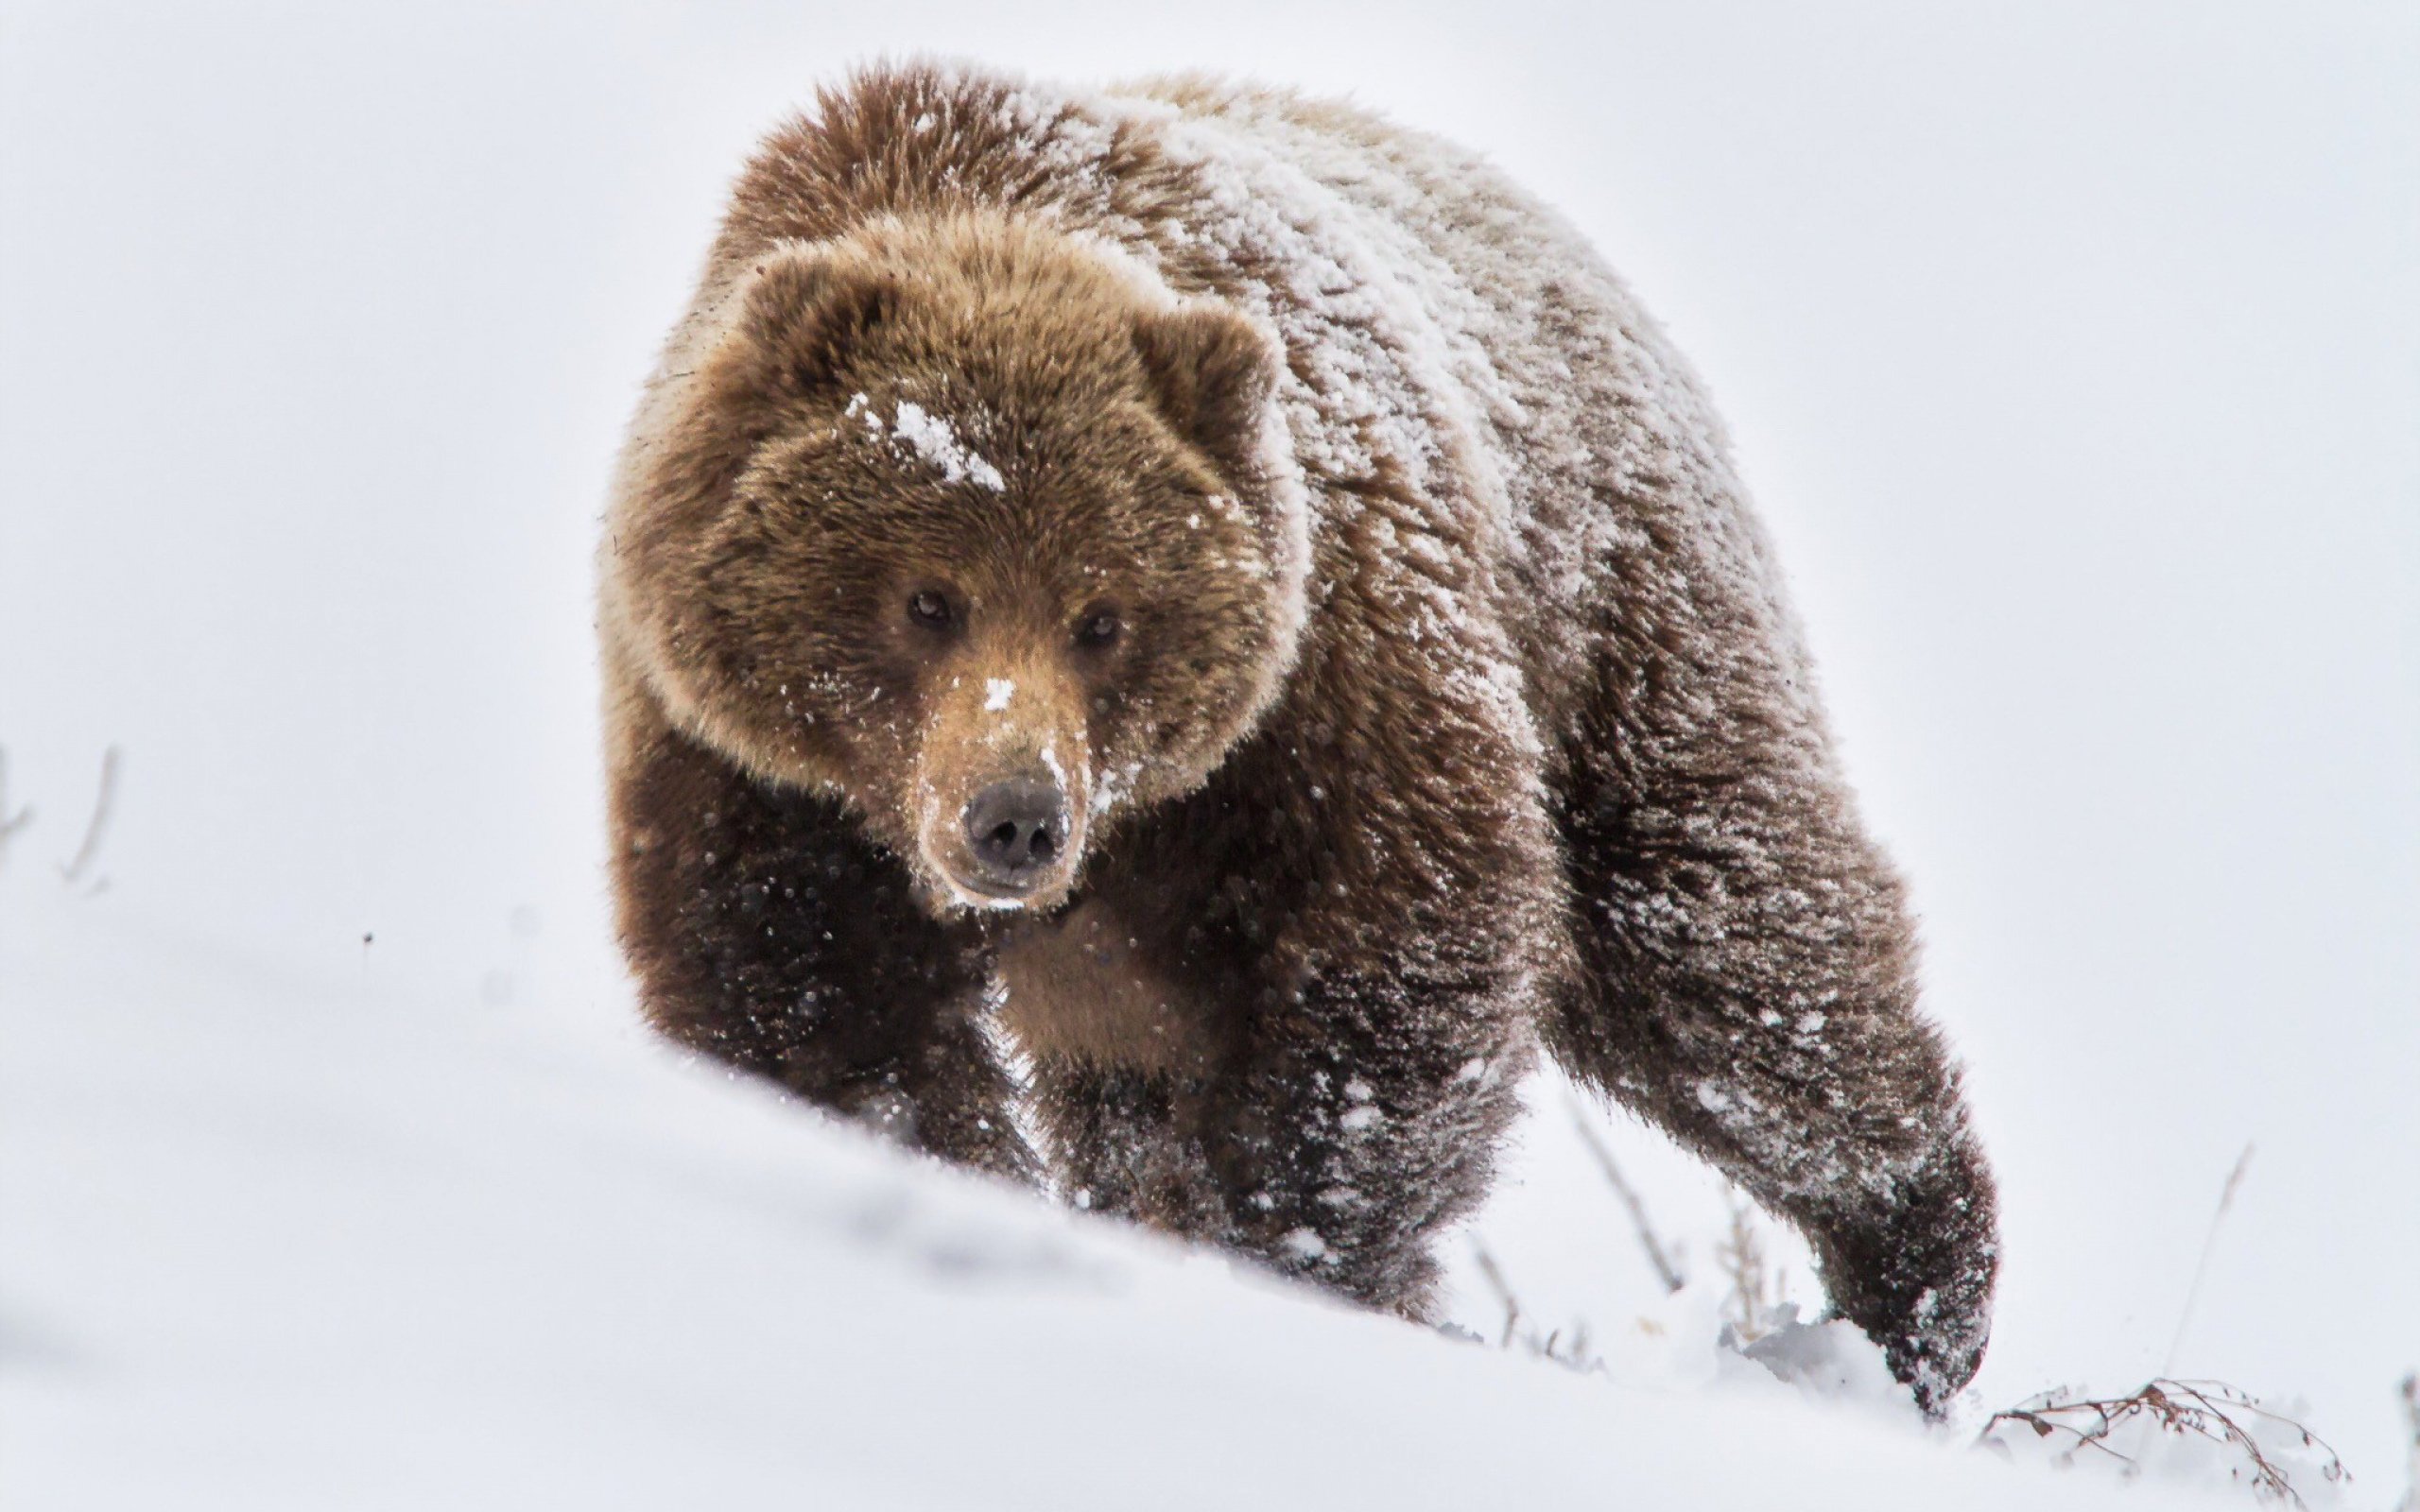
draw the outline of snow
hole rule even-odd
[[[970,480],[994,493],[1005,489],[1004,477],[992,463],[972,450],[958,435],[945,419],[928,412],[911,401],[902,400],[898,403],[892,435],[908,443],[921,458],[938,468],[951,484]]]
[[[353,968],[226,946],[113,892],[82,897],[22,864],[0,882],[0,1185],[17,1220],[0,1228],[0,1499],[12,1506],[605,1508],[766,1503],[895,1507],[1165,1507],[1555,1504],[1609,1487],[1654,1504],[1773,1504],[1819,1486],[1889,1487],[1909,1505],[2031,1507],[2061,1487],[1878,1413],[1875,1358],[1858,1395],[1793,1387],[1714,1345],[1710,1326],[1641,1338],[1617,1375],[1585,1375],[1361,1313],[905,1155],[636,1037],[565,1033],[537,952],[511,1012],[399,979],[372,951]]]
[[[990,461],[972,449],[946,420],[904,398],[895,404],[893,422],[886,432],[872,397],[860,391],[853,395],[842,414],[857,421],[870,434],[903,441],[917,457],[939,471],[947,483],[970,482],[995,493],[1005,489],[1005,478]]]
[[[986,698],[983,708],[988,712],[1000,712],[1008,708],[1015,690],[1013,679],[986,679]]]
[[[824,12],[374,6],[256,17],[17,5],[0,66],[0,714],[9,803],[38,810],[0,869],[0,1505],[2124,1505],[2164,1499],[1924,1440],[1837,1369],[1814,1386],[1722,1349],[1707,1259],[1722,1196],[1696,1161],[1592,1112],[1693,1281],[1667,1298],[1547,1080],[1496,1200],[1474,1226],[1538,1325],[1591,1324],[1605,1379],[1494,1348],[1504,1315],[1457,1240],[1454,1314],[1486,1348],[1351,1314],[916,1165],[654,1047],[633,1025],[600,888],[590,556],[612,449],[743,152],[841,60],[939,45],[1077,79],[1197,64],[1289,76],[1482,148],[1599,242],[1713,385],[1791,578],[1867,809],[1913,877],[1934,1008],[1961,1050],[2006,1202],[2007,1263],[1993,1347],[1965,1421],[2064,1382],[2125,1392],[2162,1368],[2220,1184],[2247,1139],[2260,1146],[2174,1367],[2307,1402],[2357,1477],[2345,1504],[2383,1508],[2417,1472],[2393,1383],[2420,1362],[2410,1172],[2420,1168],[2420,359],[2410,16],[2375,10],[1679,7],[1544,12],[1265,5],[1158,15],[1080,4],[1062,20],[926,0]],[[105,745],[129,752],[96,897],[60,887]],[[1804,1250],[1775,1238],[1791,1297],[1814,1305]]]

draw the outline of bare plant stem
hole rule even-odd
[[[9,844],[32,820],[35,812],[28,806],[10,814],[7,792],[7,754],[5,748],[0,748],[0,864],[4,864]]]
[[[81,882],[96,858],[113,813],[121,758],[120,748],[113,745],[106,749],[103,756],[98,791],[93,813],[80,844],[73,858],[60,868],[63,879],[70,886]]]
[[[1767,1332],[1766,1317],[1782,1300],[1780,1272],[1770,1263],[1755,1220],[1754,1210],[1735,1185],[1725,1182],[1725,1194],[1731,1216],[1726,1236],[1716,1247],[1716,1258],[1733,1281],[1727,1303],[1732,1312],[1735,1335],[1741,1344],[1753,1343]]]
[[[2410,1452],[2410,1470],[2411,1484],[2397,1508],[2397,1512],[2420,1512],[2420,1374],[2408,1374],[2402,1381],[2400,1390],[2403,1409],[2411,1441]]]
[[[2219,1202],[2209,1225],[2162,1372],[2164,1376],[2173,1371],[2189,1326],[2223,1220],[2229,1211],[2254,1153],[2254,1144],[2247,1143],[2224,1183]]]
[[[1626,1179],[1610,1150],[1587,1118],[1586,1109],[1575,1100],[1569,1105],[1575,1125],[1600,1171],[1627,1211],[1640,1243],[1655,1273],[1668,1294],[1680,1291],[1685,1282],[1657,1235],[1641,1198]]]
[[[1506,1314],[1499,1348],[1508,1348],[1512,1341],[1521,1314],[1519,1303],[1499,1265],[1482,1242],[1473,1239],[1473,1249],[1480,1274],[1496,1297]]]
[[[1590,1350],[1591,1334],[1584,1320],[1576,1323],[1568,1332],[1559,1328],[1541,1336],[1536,1328],[1526,1323],[1523,1309],[1501,1266],[1483,1243],[1474,1236],[1471,1241],[1475,1258],[1482,1278],[1504,1309],[1505,1318],[1497,1345],[1509,1350],[1516,1347],[1526,1353],[1583,1374],[1604,1370],[1604,1362]]]
[[[1990,1417],[1979,1435],[1978,1444],[1996,1442],[1995,1433],[2003,1424],[2021,1424],[2042,1438],[2068,1435],[2067,1456],[2089,1449],[2132,1467],[2135,1460],[2110,1443],[2113,1435],[2128,1422],[2142,1421],[2159,1432],[2204,1438],[2234,1448],[2247,1461],[2255,1492],[2298,1507],[2308,1504],[2280,1467],[2267,1457],[2241,1418],[2256,1418],[2283,1425],[2326,1457],[2320,1472],[2328,1482],[2342,1481],[2346,1473],[2334,1450],[2300,1423],[2267,1409],[2246,1394],[2221,1383],[2161,1378],[2122,1398],[2066,1400],[2063,1393],[2047,1393]]]

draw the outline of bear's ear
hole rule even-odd
[[[902,294],[891,274],[824,247],[792,246],[770,254],[752,270],[734,330],[755,385],[768,394],[795,398],[831,384],[877,330],[896,317]]]
[[[1272,342],[1239,313],[1216,301],[1201,300],[1137,318],[1132,341],[1161,412],[1181,435],[1202,450],[1223,473],[1239,483],[1256,471],[1253,459],[1261,426],[1261,412],[1278,382],[1280,356]]]

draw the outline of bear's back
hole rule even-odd
[[[1700,381],[1619,279],[1575,228],[1473,151],[1341,103],[1185,75],[1141,81],[1111,93],[1175,112],[1158,130],[1162,151],[1195,165],[1197,200],[1212,208],[1190,231],[1213,240],[1253,234],[1236,200],[1257,193],[1254,215],[1288,221],[1295,266],[1269,283],[1275,320],[1311,390],[1289,407],[1299,450],[1316,472],[1324,455],[1346,475],[1370,461],[1338,440],[1374,431],[1406,455],[1435,451],[1439,432],[1463,431],[1474,444],[1457,461],[1479,477],[1473,503],[1495,518],[1470,539],[1495,541],[1502,620],[1517,644],[1531,708],[1550,730],[1597,675],[1610,619],[1690,621],[1696,612],[1658,612],[1668,597],[1717,593],[1760,648],[1804,669],[1804,652],[1767,541],[1730,464],[1727,438]],[[1409,422],[1391,438],[1384,421]]]

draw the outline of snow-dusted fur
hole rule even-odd
[[[1627,291],[1571,229],[1474,156],[1343,107],[1188,77],[1075,94],[981,71],[917,66],[864,72],[770,138],[741,179],[700,289],[632,429],[610,517],[602,615],[622,926],[653,1018],[672,1034],[948,1156],[1013,1175],[1045,1168],[1071,1199],[1236,1248],[1368,1302],[1420,1316],[1432,1303],[1431,1240],[1480,1197],[1533,1044],[1703,1156],[1810,1236],[1836,1306],[1873,1335],[1929,1408],[1971,1377],[1984,1346],[1996,1263],[1993,1188],[1939,1036],[1918,1011],[1913,935],[1897,878],[1863,833],[1833,757],[1800,635],[1702,388]],[[977,915],[942,881],[931,815],[1026,735],[1076,802],[1080,852],[1037,909]],[[901,652],[890,594],[910,574],[980,581],[975,600],[1051,626],[1085,605],[1049,583],[1115,578],[1138,623],[1116,664],[1068,662],[1041,632]],[[1041,1151],[1015,1134],[1000,1033],[1028,1057]]]

